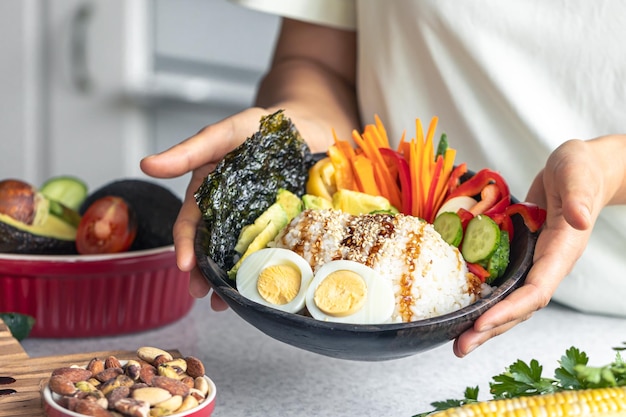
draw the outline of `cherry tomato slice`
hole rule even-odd
[[[134,241],[137,230],[137,222],[133,211],[122,198],[114,196],[107,196],[94,201],[87,209],[83,215],[77,230],[76,243],[77,251],[82,254],[116,253],[128,250]]]

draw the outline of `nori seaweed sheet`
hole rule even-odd
[[[279,188],[284,188],[299,196],[304,195],[309,171],[314,162],[312,154],[291,120],[280,110],[272,114],[261,117],[260,129],[239,146],[228,154],[205,179],[194,195],[210,237],[206,245],[206,254],[224,270],[229,270],[235,263],[235,253],[234,248],[241,230],[244,226],[251,223],[274,202]]]

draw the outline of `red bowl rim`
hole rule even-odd
[[[158,255],[174,251],[174,244],[160,247],[142,250],[122,252],[111,254],[95,254],[79,255],[75,254],[67,255],[24,254],[0,253],[0,262],[5,261],[38,262],[64,262],[68,263],[81,262],[108,261],[114,261],[132,258],[140,258],[152,256],[156,254]]]

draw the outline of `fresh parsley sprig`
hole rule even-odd
[[[555,369],[553,379],[542,376],[543,368],[535,358],[528,363],[518,360],[506,368],[504,372],[493,377],[489,385],[493,399],[500,399],[547,394],[567,390],[575,390],[593,388],[602,388],[620,386],[626,386],[626,363],[620,354],[621,350],[626,350],[626,342],[622,342],[624,346],[613,348],[617,353],[614,361],[606,366],[594,367],[588,365],[589,359],[586,353],[575,347],[570,347],[558,361],[559,367]],[[454,399],[432,402],[434,410],[414,415],[413,417],[424,417],[435,412],[471,403],[478,402],[479,387],[466,387],[463,399]]]

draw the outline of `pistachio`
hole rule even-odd
[[[186,360],[182,358],[176,358],[161,365],[163,366],[172,367],[178,369],[180,369],[183,373],[187,372],[188,365]]]
[[[140,347],[137,351],[137,356],[141,359],[147,362],[152,364],[156,358],[160,355],[164,355],[168,360],[168,361],[173,359],[170,353],[161,349],[153,347]]]
[[[78,381],[75,385],[78,390],[84,392],[93,392],[98,390],[98,388],[88,381]]]
[[[141,365],[138,361],[134,360],[129,360],[126,364],[124,368],[125,374],[135,381],[139,379],[141,367]]]
[[[187,376],[185,372],[187,368],[186,362],[182,359],[178,359],[163,363],[157,366],[157,372],[159,375],[168,377],[180,380]]]
[[[96,387],[99,387],[101,384],[101,382],[96,379],[96,378],[92,376],[91,378],[87,379],[86,383],[87,382]]]
[[[100,390],[106,395],[107,395],[116,388],[124,386],[131,387],[135,382],[128,376],[123,374],[119,374],[114,378],[110,379],[101,385]]]
[[[166,400],[172,397],[172,394],[164,388],[156,387],[152,387],[140,388],[133,391],[131,397],[136,400],[144,401],[151,405],[151,406]]]

